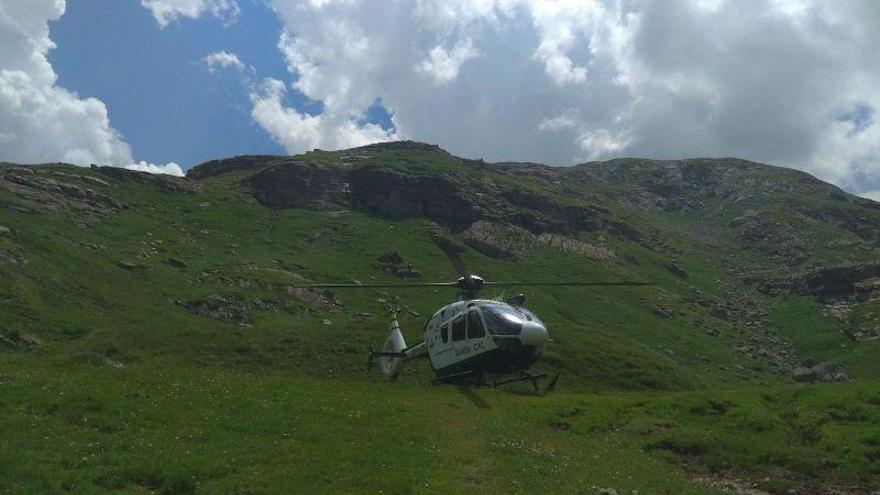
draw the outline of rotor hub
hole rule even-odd
[[[476,298],[478,293],[483,287],[485,283],[483,278],[477,275],[472,275],[472,274],[465,277],[460,277],[457,282],[458,288],[472,298]]]

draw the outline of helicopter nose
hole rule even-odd
[[[520,334],[520,340],[523,345],[540,346],[547,342],[549,339],[549,334],[545,326],[539,323],[533,322],[524,322],[522,330]]]

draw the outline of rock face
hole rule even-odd
[[[806,295],[813,295],[825,299],[846,299],[857,295],[857,287],[861,287],[863,295],[874,290],[875,285],[868,282],[880,276],[880,263],[860,263],[835,266],[815,269],[783,280],[772,280],[760,282],[758,287],[765,291],[783,290]]]
[[[453,230],[459,231],[467,227],[486,213],[488,205],[479,199],[478,193],[486,193],[481,186],[474,187],[459,178],[453,177],[434,176],[422,177],[407,175],[378,167],[364,167],[352,171],[350,175],[351,193],[351,203],[353,207],[385,217],[398,219],[425,216]]]
[[[8,167],[0,166],[0,188],[8,190],[30,206],[55,210],[72,209],[88,213],[94,216],[104,216],[125,207],[125,205],[109,195],[96,190],[94,186],[110,186],[107,182],[86,175],[62,172],[42,167]]]
[[[235,171],[247,170],[265,167],[269,163],[279,159],[279,157],[268,155],[246,155],[229,158],[209,161],[192,168],[187,172],[186,177],[189,179],[199,180]]]
[[[36,213],[41,210],[72,211],[77,213],[75,223],[80,229],[92,226],[109,216],[130,207],[117,197],[119,190],[113,186],[121,182],[135,182],[147,184],[169,193],[195,193],[198,189],[198,183],[173,176],[151,174],[112,167],[93,167],[87,170],[73,165],[61,164],[25,166],[13,166],[0,164],[0,189],[10,192],[16,200],[7,208],[24,213]]]
[[[273,209],[304,208],[320,210],[355,209],[390,219],[398,219],[422,217],[430,219],[455,232],[463,231],[482,221],[501,223],[524,229],[533,235],[550,234],[567,235],[582,231],[591,232],[606,229],[612,233],[648,245],[647,236],[633,228],[618,221],[604,207],[589,205],[563,205],[551,198],[497,183],[486,177],[478,179],[461,172],[406,173],[392,168],[367,163],[347,166],[328,166],[305,156],[301,158],[278,160],[257,167],[255,158],[239,163],[239,167],[249,167],[258,170],[249,179],[255,198],[262,204]],[[350,150],[347,156],[356,161],[357,153],[392,146],[388,143]],[[198,167],[192,177],[209,177],[215,174],[210,163]],[[215,166],[228,169],[235,166],[224,162]],[[475,167],[488,167],[477,161]],[[437,151],[432,147],[425,148],[416,149]],[[405,144],[406,150],[416,144]],[[559,241],[547,238],[548,243]]]
[[[198,191],[198,186],[196,182],[185,179],[164,174],[154,174],[115,167],[93,167],[93,169],[106,176],[121,182],[137,182],[151,185],[167,192],[178,193],[194,193]]]
[[[581,179],[621,185],[621,199],[638,208],[655,211],[688,211],[704,207],[707,200],[718,199],[733,202],[759,201],[772,195],[806,192],[830,196],[836,192],[842,194],[839,190],[805,173],[788,169],[779,169],[771,166],[734,158],[714,159],[662,160],[634,159],[617,159],[574,166],[570,174]]]
[[[348,178],[344,171],[298,161],[269,166],[254,175],[251,181],[256,199],[265,206],[276,209],[293,208],[328,209],[337,208],[347,203]]]

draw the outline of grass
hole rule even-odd
[[[321,294],[325,302],[303,300],[289,287],[304,281],[397,281],[375,259],[394,248],[430,282],[455,279],[453,268],[429,239],[439,227],[425,219],[388,220],[357,212],[271,211],[258,204],[240,182],[254,170],[233,172],[204,180],[197,194],[171,194],[141,183],[113,181],[113,186],[90,186],[129,205],[96,221],[73,209],[9,209],[23,200],[0,187],[0,223],[12,231],[0,237],[0,250],[23,261],[0,263],[0,335],[12,339],[36,334],[42,345],[13,347],[0,341],[0,493],[535,493],[722,493],[716,481],[738,478],[760,481],[763,491],[809,493],[824,485],[877,489],[880,409],[876,342],[853,343],[814,299],[794,296],[767,296],[728,282],[731,258],[765,269],[768,263],[755,253],[739,251],[724,219],[700,231],[704,213],[640,212],[609,201],[607,216],[663,240],[659,245],[641,245],[603,231],[582,233],[582,240],[610,245],[622,261],[600,262],[542,247],[514,260],[493,259],[467,248],[462,257],[487,280],[651,280],[656,287],[603,289],[524,288],[528,306],[547,323],[554,341],[539,364],[540,371],[561,372],[558,391],[544,398],[530,395],[526,386],[499,391],[430,387],[428,363],[415,363],[395,384],[362,370],[366,345],[385,338],[384,310],[391,303],[402,305],[401,322],[407,341],[417,342],[425,318],[454,295],[443,291],[339,291]],[[712,314],[712,307],[725,301],[731,289],[753,296],[769,309],[767,323],[801,355],[844,364],[854,383],[804,387],[772,372],[766,358],[744,358],[733,350],[744,340],[743,329]],[[554,189],[548,181],[504,175],[445,155],[398,152],[392,156],[371,156],[368,161],[405,173],[458,174],[491,179],[541,195]],[[577,194],[596,202],[607,191],[565,178],[565,202],[578,205]],[[234,318],[203,317],[185,309],[199,304],[231,307]],[[317,152],[307,156],[320,166],[343,166],[339,153]],[[685,281],[667,269],[673,260],[689,273]],[[834,236],[836,227],[823,226],[815,236]],[[854,309],[854,319],[874,310],[868,305]]]
[[[612,488],[621,493],[722,493],[691,481],[700,474],[721,478],[739,472],[804,487],[819,480],[873,487],[878,474],[880,398],[869,384],[663,394],[616,393],[599,395],[565,392],[542,397],[510,391],[477,390],[464,393],[452,387],[432,387],[418,380],[391,384],[363,375],[346,380],[224,370],[211,367],[172,367],[153,362],[119,369],[81,363],[58,366],[30,354],[3,361],[0,413],[5,445],[28,446],[24,450],[0,449],[0,492],[17,494],[54,492],[257,493],[324,492],[347,493],[533,493],[541,489],[567,493],[601,493],[598,488]]]

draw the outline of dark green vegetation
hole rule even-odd
[[[0,165],[0,493],[536,493],[718,493],[751,489],[769,493],[869,493],[880,488],[880,303],[874,300],[873,277],[879,277],[880,207],[797,172],[736,160],[621,160],[562,169],[461,160],[430,146],[403,143],[290,157],[240,157],[199,166],[184,180],[102,168]],[[561,376],[557,392],[547,397],[530,396],[527,384],[500,391],[431,387],[428,362],[417,362],[393,385],[362,369],[366,346],[384,340],[386,305],[404,305],[401,322],[407,341],[417,343],[425,316],[455,296],[452,292],[421,290],[311,292],[290,287],[307,281],[452,281],[455,271],[429,239],[440,228],[466,246],[463,256],[475,271],[489,280],[651,280],[659,286],[643,288],[527,290],[527,305],[545,320],[555,341],[538,365]]]

